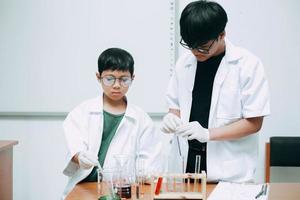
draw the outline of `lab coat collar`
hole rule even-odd
[[[101,92],[101,94],[97,97],[95,99],[89,108],[89,113],[92,114],[103,114],[103,92]],[[133,105],[129,103],[127,97],[125,96],[127,103],[126,111],[124,116],[132,119],[137,120],[138,116],[137,116]]]
[[[240,49],[232,44],[226,37],[225,40],[225,57],[224,55],[226,62],[233,62],[240,59],[241,57],[242,59],[242,55]]]

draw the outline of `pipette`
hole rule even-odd
[[[103,171],[103,168],[101,166],[99,161],[98,160],[97,166],[98,170],[97,168],[97,174],[98,172],[97,176],[97,180],[98,184],[100,184],[100,180],[101,182],[100,177],[100,173],[104,172]]]
[[[181,156],[182,156],[181,149],[179,141],[178,135],[176,135],[177,143],[179,154]]]
[[[97,186],[99,195],[101,193],[100,189],[101,191],[101,183],[100,183],[102,178],[104,177],[100,178],[101,173],[102,175],[103,173],[102,174],[103,170],[98,160],[97,166],[98,170],[97,168],[97,184],[98,188]]]
[[[99,161],[98,160],[97,166],[101,173],[103,170],[103,168],[101,166]]]

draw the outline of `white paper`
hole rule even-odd
[[[262,195],[258,198],[256,199],[257,194],[261,191],[262,187],[265,184],[245,184],[237,183],[223,182],[219,182],[218,184],[209,197],[208,200],[267,200],[268,195],[269,191],[269,185],[268,185],[266,193],[266,195]]]

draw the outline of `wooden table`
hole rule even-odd
[[[300,183],[271,183],[270,186],[269,200],[300,200]]]
[[[15,141],[0,141],[0,199],[3,200],[12,200],[13,198],[13,146],[17,144],[19,142]]]
[[[269,200],[300,200],[300,183],[271,183],[270,185]],[[67,197],[66,200],[97,200],[97,184],[95,183],[82,183],[77,185]],[[213,190],[216,186],[216,184],[207,184],[207,198],[209,195]]]
[[[93,182],[89,182],[91,183],[81,183],[76,185],[75,187],[67,197],[66,200],[97,200],[97,195],[98,197],[97,190],[97,183]],[[207,196],[211,193],[214,188],[215,188],[216,184],[207,184],[207,189],[206,187],[207,192]],[[145,187],[146,193],[150,191],[150,185],[146,185]],[[149,198],[144,198],[147,199]]]

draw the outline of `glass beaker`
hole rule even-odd
[[[105,168],[99,173],[101,173],[102,181],[101,186],[102,184],[101,191],[101,192],[99,200],[120,200],[120,196],[117,193],[115,189],[115,186],[118,180],[119,172],[120,170],[116,168]]]
[[[183,176],[185,172],[185,159],[183,155],[176,154],[178,155],[174,156],[168,164],[168,174],[172,176],[168,176],[166,185],[166,189],[167,191],[176,192],[183,192],[185,189],[185,183],[184,185],[185,180],[184,180]],[[177,176],[177,178],[173,177],[172,174],[182,175],[181,179],[180,176]]]
[[[117,190],[117,192],[121,198],[125,198],[127,199],[131,198],[131,182],[129,179],[131,174],[129,172],[129,155],[125,154],[118,154],[114,155],[114,157],[116,160],[117,165],[118,169],[120,169],[119,173],[118,180],[115,186]]]

